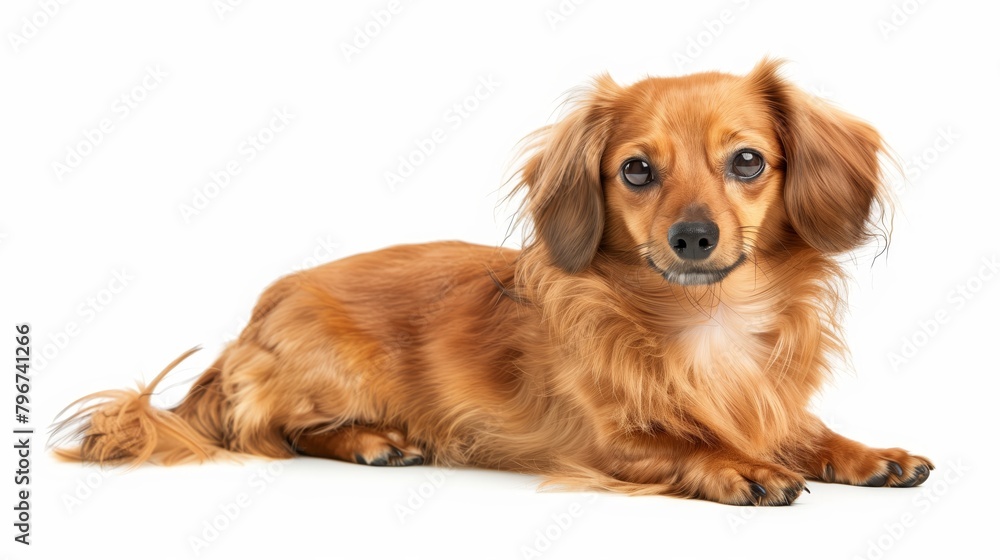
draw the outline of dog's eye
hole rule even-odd
[[[731,163],[731,173],[741,180],[749,180],[755,178],[763,171],[765,164],[763,156],[753,150],[741,150],[735,154]]]
[[[632,159],[627,161],[623,164],[621,172],[625,182],[634,187],[639,187],[644,186],[652,182],[653,178],[652,170],[650,166],[646,161],[639,159]]]

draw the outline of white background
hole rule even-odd
[[[49,354],[33,371],[32,527],[30,548],[13,542],[13,476],[0,496],[5,558],[182,558],[298,557],[311,558],[870,558],[965,557],[995,542],[998,311],[1000,280],[981,261],[999,257],[997,131],[1000,63],[996,3],[885,0],[820,3],[770,0],[693,2],[500,2],[489,4],[405,1],[386,24],[372,23],[388,2],[246,2],[220,15],[218,2],[73,2],[47,17],[42,2],[17,0],[0,7],[0,332],[7,361],[13,366],[14,324],[31,322],[35,352]],[[604,70],[620,81],[707,70],[744,73],[768,53],[791,60],[785,72],[794,82],[874,124],[907,165],[889,258],[864,251],[851,265],[850,315],[845,321],[854,359],[816,399],[815,408],[837,430],[874,446],[900,446],[931,457],[938,466],[923,489],[866,489],[814,483],[792,508],[750,509],[668,498],[536,492],[533,477],[475,470],[379,469],[308,458],[271,464],[275,476],[258,474],[267,462],[107,472],[55,461],[43,451],[45,429],[62,407],[82,394],[148,380],[181,351],[199,344],[206,348],[174,372],[158,402],[171,404],[244,323],[260,290],[289,270],[387,245],[446,239],[502,244],[513,208],[500,204],[518,139],[552,120],[562,94]],[[446,137],[402,183],[390,189],[384,176],[438,127]],[[180,210],[235,158],[242,170],[187,223]],[[104,118],[114,127],[66,174],[55,170]],[[217,536],[203,531],[242,492],[250,501]],[[272,140],[251,162],[240,149],[249,135]],[[275,109],[294,115],[283,131],[262,133]],[[4,425],[14,429],[12,383],[3,383]],[[468,100],[482,79],[500,84],[482,100]],[[477,106],[457,123],[450,107],[464,101]],[[9,446],[0,463],[11,474],[16,458]],[[139,88],[149,68],[167,74]],[[121,95],[141,97],[125,114]],[[344,45],[357,41],[361,51],[345,56]],[[191,538],[204,538],[208,546],[195,551]],[[124,270],[128,285],[112,280]]]

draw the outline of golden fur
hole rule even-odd
[[[467,465],[540,474],[546,482],[568,487],[703,498],[731,504],[791,504],[808,480],[884,486],[913,486],[926,480],[932,463],[899,449],[873,449],[839,436],[806,409],[844,348],[838,325],[842,306],[841,270],[833,257],[868,241],[885,200],[879,162],[883,141],[872,127],[801,92],[778,75],[778,63],[765,60],[746,76],[710,73],[674,78],[649,78],[625,88],[604,75],[573,104],[564,119],[532,136],[521,173],[525,217],[534,228],[522,251],[452,242],[403,246],[357,255],[282,278],[263,292],[249,325],[171,411],[152,409],[147,396],[162,376],[137,391],[108,391],[57,426],[64,436],[81,437],[80,445],[56,451],[65,458],[106,463],[203,459],[233,452],[278,458],[303,454],[381,465]],[[667,242],[671,225],[693,219],[713,220],[719,227],[718,246],[696,270],[731,270],[721,281],[700,285],[680,283],[693,265],[681,262]],[[759,151],[767,165],[754,181],[739,182],[725,174],[727,157],[746,146]],[[651,162],[657,183],[641,189],[628,188],[619,174],[623,162],[639,155]]]

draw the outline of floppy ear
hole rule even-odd
[[[592,89],[588,91],[563,120],[536,132],[528,150],[531,154],[521,171],[521,186],[527,186],[527,208],[533,220],[537,238],[545,247],[553,263],[569,273],[579,272],[589,265],[600,244],[604,226],[604,197],[601,178],[601,163],[611,122],[611,105],[619,87],[605,74],[596,80]]]
[[[818,250],[833,253],[848,251],[864,243],[872,236],[872,218],[874,211],[884,209],[884,188],[879,159],[883,146],[881,137],[871,126],[790,85],[778,76],[779,61],[765,60],[759,64],[748,77],[768,102],[773,113],[784,150],[785,166],[784,205],[790,224],[802,239]]]

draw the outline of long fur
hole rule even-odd
[[[53,443],[57,446],[69,440],[81,439],[77,446],[56,449],[55,454],[62,459],[72,461],[91,461],[104,464],[124,462],[134,466],[148,461],[172,464],[192,459],[203,460],[211,458],[224,449],[217,436],[222,426],[205,431],[203,422],[197,422],[198,415],[188,418],[174,412],[157,409],[151,405],[150,399],[155,389],[170,371],[198,349],[194,348],[182,354],[161,371],[149,384],[138,383],[137,389],[106,390],[89,395],[72,403],[58,415]],[[221,400],[200,392],[197,384],[185,402],[196,403],[200,415],[216,416],[215,407]],[[75,406],[77,411],[62,420],[58,418]]]
[[[306,454],[377,464],[467,465],[536,473],[548,484],[640,494],[669,494],[737,504],[790,504],[810,479],[856,484],[911,485],[922,482],[932,464],[898,449],[872,449],[835,434],[806,410],[810,399],[846,351],[840,331],[844,289],[837,254],[859,247],[871,234],[885,195],[878,159],[884,147],[873,127],[809,97],[778,75],[778,62],[766,60],[744,77],[716,73],[644,80],[626,88],[603,76],[571,104],[563,120],[536,133],[527,144],[519,189],[526,194],[522,217],[534,227],[522,251],[450,242],[395,247],[347,258],[282,278],[263,293],[249,324],[177,407],[165,412],[149,405],[149,393],[180,358],[139,391],[107,391],[86,397],[80,410],[57,425],[56,431],[82,442],[57,454],[72,460],[131,464],[209,459],[233,452],[278,458]],[[718,222],[722,237],[704,267],[735,267],[722,281],[708,285],[685,285],[669,280],[671,270],[686,270],[666,242],[669,225],[695,216]],[[766,172],[752,183],[736,183],[724,170],[733,150],[750,146],[767,160]],[[622,162],[639,154],[651,160],[658,182],[646,190],[629,189],[618,174]]]

